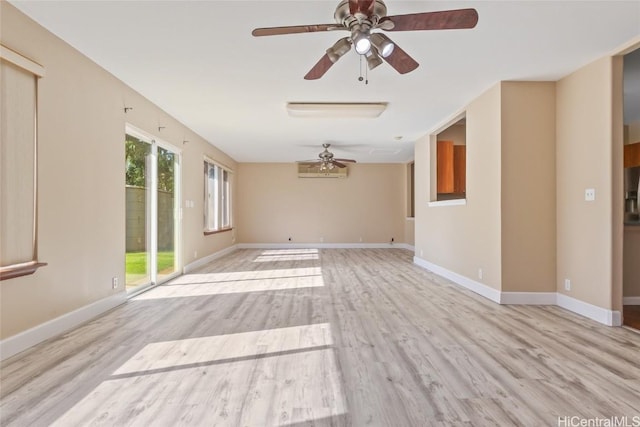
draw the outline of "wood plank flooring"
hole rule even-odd
[[[169,284],[140,295],[98,319],[4,362],[0,371],[0,425],[5,426],[395,426],[557,426],[559,417],[602,418],[640,416],[640,335],[623,328],[608,328],[553,306],[499,306],[412,264],[412,253],[401,249],[239,250]]]

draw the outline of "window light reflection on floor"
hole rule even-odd
[[[164,298],[173,298],[203,296],[236,293],[320,287],[325,286],[320,267],[306,267],[304,268],[260,270],[256,271],[229,272],[213,273],[187,274],[178,278],[166,285],[160,286],[137,296],[132,300],[148,300]]]
[[[290,261],[317,260],[319,259],[319,253],[318,249],[281,249],[277,250],[265,250],[252,262],[267,262]]]
[[[320,250],[313,248],[299,248],[295,249],[278,249],[266,250],[262,251],[261,255],[277,255],[288,254],[286,255],[295,254],[318,254]]]
[[[329,323],[291,327],[154,343],[148,344],[59,418],[54,425],[220,425],[286,425],[328,419],[348,413],[335,353]]]
[[[231,361],[249,356],[264,355],[333,345],[330,327],[328,323],[315,324],[213,336],[201,337],[153,343],[148,344],[113,373],[116,375],[160,369],[164,368],[218,361]]]

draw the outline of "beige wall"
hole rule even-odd
[[[445,129],[441,132],[437,134],[437,141],[453,141],[455,145],[466,145],[466,124],[461,124],[455,123]]]
[[[471,103],[466,109],[467,133],[467,195],[466,206],[429,206],[431,182],[429,166],[435,153],[435,137],[425,137],[416,142],[415,149],[416,177],[416,205],[415,242],[416,256],[427,261],[483,283],[496,289],[501,289],[501,251],[500,178],[501,174],[500,147],[501,118],[500,113],[500,86],[498,83]],[[478,269],[483,269],[483,279],[479,278]]]
[[[512,292],[555,292],[555,83],[504,82],[496,85],[466,107],[467,177],[467,202],[461,206],[428,206],[429,174],[426,170],[434,153],[434,137],[425,137],[416,144],[417,186],[419,204],[416,221],[416,256],[498,290]],[[464,127],[454,126],[437,135],[437,139],[461,140],[460,135],[454,135],[452,129]]]
[[[501,171],[502,269],[502,290],[516,292],[555,292],[556,253],[555,248],[556,231],[555,224],[555,82],[503,82],[501,92]]]
[[[409,245],[414,246],[415,242],[415,219],[413,218],[406,218],[405,222],[404,243],[408,244]]]
[[[557,291],[603,308],[612,309],[612,155],[612,57],[605,57],[586,66],[557,82],[556,106],[557,116],[556,139],[557,210]],[[584,196],[586,188],[595,188],[596,200],[592,202],[585,201]],[[564,292],[564,278],[571,279],[571,292]]]
[[[230,245],[230,232],[207,237],[202,234],[203,191],[202,162],[205,154],[235,167],[234,162],[191,131],[75,50],[29,19],[6,2],[1,1],[1,43],[32,59],[46,68],[46,76],[39,82],[39,259],[49,264],[32,275],[0,282],[0,338],[4,339],[96,301],[123,291],[125,240],[124,138],[125,123],[129,123],[183,149],[183,200],[195,200],[195,208],[184,209],[183,240],[184,263],[192,261],[195,250],[200,258]],[[120,289],[110,289],[113,276],[120,278]],[[134,107],[128,114],[124,114],[124,106]],[[160,133],[157,128],[160,124],[166,127]]]
[[[241,163],[239,167],[238,192],[241,196],[237,205],[238,243],[288,243],[288,237],[294,243],[389,243],[392,237],[399,243],[403,243],[405,230],[405,164],[349,164],[349,176],[345,178],[298,178],[296,164],[268,163]]]

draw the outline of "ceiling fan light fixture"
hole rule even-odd
[[[369,70],[372,70],[383,63],[383,61],[373,48],[365,55],[367,62]]]
[[[373,33],[370,37],[371,42],[378,52],[383,58],[387,58],[393,51],[395,46],[393,42],[385,35],[380,33]]]
[[[325,172],[334,169],[334,167],[333,163],[325,161],[323,161],[320,166],[319,171],[321,172]]]
[[[326,54],[329,56],[330,60],[334,63],[336,62],[345,54],[351,49],[351,43],[348,37],[344,37],[346,38],[339,39],[333,46],[326,50]]]
[[[367,53],[370,51],[371,45],[369,39],[364,36],[360,38],[355,42],[355,49],[358,54],[362,55]]]
[[[371,48],[371,42],[368,31],[364,31],[358,28],[355,28],[352,33],[352,40],[354,44],[356,52],[361,55],[363,55],[369,52]]]

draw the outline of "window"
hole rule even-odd
[[[232,228],[231,201],[231,171],[226,168],[205,159],[204,165],[205,187],[205,234],[209,234],[221,231],[229,230]]]
[[[37,79],[45,74],[41,66],[5,47],[0,45],[0,73],[1,79],[0,94],[0,171],[0,281],[34,273],[38,268],[46,264],[37,261],[37,223],[36,219],[37,159]]]
[[[436,134],[433,140],[431,163],[431,202],[449,202],[453,201],[453,205],[466,200],[466,118],[462,117],[455,120],[452,124]]]

